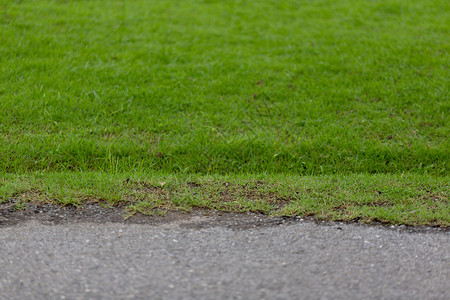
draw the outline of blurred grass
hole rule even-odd
[[[124,205],[130,213],[163,213],[170,209],[189,210],[196,207],[232,211],[248,211],[279,215],[312,215],[316,218],[449,226],[448,180],[449,150],[449,56],[450,2],[442,0],[318,1],[270,0],[254,1],[234,0],[226,1],[100,0],[92,1],[0,0],[0,202],[14,204],[17,209],[23,209],[29,201],[74,205],[97,201],[105,205]]]
[[[329,174],[413,172],[448,175],[449,145],[448,35],[450,26],[448,1],[287,1],[205,1],[119,0],[77,1],[0,1],[0,172],[19,173],[38,171],[155,171],[210,174],[252,173]]]

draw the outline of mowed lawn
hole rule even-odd
[[[316,1],[272,0],[250,1],[187,0],[183,1],[135,0],[50,1],[46,0],[0,0],[0,202],[22,208],[30,201],[77,205],[92,201],[110,205],[124,205],[129,212],[162,213],[171,209],[211,208],[232,211],[251,211],[277,215],[307,215],[319,218],[449,226],[450,88],[450,2],[444,0]]]

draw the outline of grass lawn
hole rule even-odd
[[[450,226],[449,180],[450,140],[450,65],[450,3],[444,0],[316,1],[273,0],[245,1],[186,0],[182,1],[138,0],[51,1],[47,0],[0,0],[0,203],[15,201],[18,210],[30,200],[75,205],[96,201],[108,205],[126,205],[128,212],[161,213],[169,209],[209,208],[233,211],[252,211],[278,215],[313,215],[318,218]]]

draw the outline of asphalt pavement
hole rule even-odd
[[[450,299],[450,236],[448,232],[433,229],[411,230],[407,228],[335,223],[318,223],[314,221],[261,219],[257,216],[210,216],[197,214],[182,219],[153,224],[136,224],[124,222],[67,222],[59,224],[47,224],[34,220],[0,228],[0,299],[238,299]],[[231,218],[224,222],[221,218]]]

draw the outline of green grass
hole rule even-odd
[[[0,0],[0,181],[0,189],[16,190],[24,183],[17,178],[27,178],[30,185],[37,184],[40,174],[45,177],[47,186],[55,186],[66,175],[76,187],[79,179],[93,176],[102,187],[126,174],[170,174],[170,178],[217,178],[218,182],[263,177],[272,184],[278,178],[302,178],[318,189],[332,178],[345,185],[350,198],[366,199],[366,191],[390,187],[390,180],[401,185],[394,201],[405,201],[421,193],[420,181],[440,183],[432,191],[444,197],[435,215],[428,212],[435,207],[432,201],[421,203],[416,223],[448,223],[448,184],[450,152],[449,98],[450,3],[444,0],[316,1],[273,0],[243,1],[185,0],[181,1],[137,0],[52,1],[48,0]],[[315,215],[344,216],[322,202],[320,195],[308,194],[301,205],[294,199],[276,212],[290,214],[306,214],[315,202],[324,212],[312,209]],[[408,216],[409,206],[394,204],[374,208],[378,219],[383,212],[389,216],[381,220],[397,222]],[[369,207],[350,204],[353,214],[371,218]],[[105,187],[85,195],[96,199],[114,197],[110,194],[102,198]],[[351,188],[351,181],[361,177],[366,185],[365,189]],[[181,206],[172,196],[162,207]],[[58,195],[61,202],[83,201],[81,197],[69,198]],[[210,207],[224,209],[229,205],[224,202]],[[0,201],[8,201],[9,193],[2,193]],[[378,183],[371,183],[371,178],[386,178]],[[274,211],[266,202],[264,212]],[[139,210],[144,204],[129,204]]]
[[[400,176],[383,174],[369,175],[328,175],[314,176],[282,175],[268,176],[263,174],[257,175],[209,175],[205,176],[191,175],[173,175],[133,173],[125,174],[88,173],[68,172],[59,173],[20,175],[7,175],[0,182],[0,199],[12,199],[17,210],[25,207],[28,202],[49,203],[80,206],[84,203],[100,203],[106,207],[123,206],[131,214],[138,212],[146,214],[164,214],[169,210],[189,211],[194,208],[211,209],[234,212],[251,212],[268,214],[274,216],[313,216],[319,219],[369,222],[374,221],[397,224],[450,226],[450,208],[447,202],[450,190],[448,185],[449,177],[439,177],[424,175],[407,174]]]

